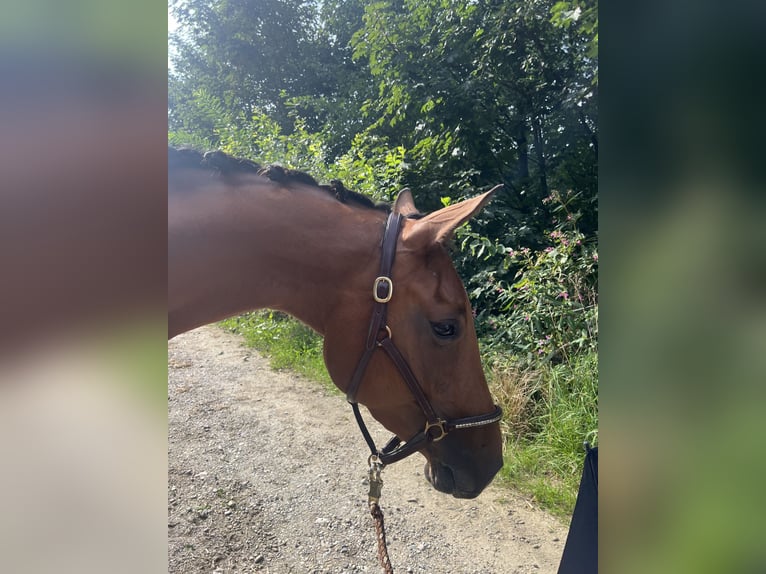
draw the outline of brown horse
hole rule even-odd
[[[318,186],[309,178],[283,170],[258,170],[259,166],[216,153],[204,155],[171,149],[169,153],[168,267],[169,337],[248,310],[268,308],[287,312],[324,336],[324,357],[329,374],[337,386],[366,407],[377,420],[427,458],[425,476],[438,490],[460,497],[476,497],[503,465],[498,410],[493,403],[481,366],[470,303],[444,245],[455,229],[479,211],[495,190],[424,216],[418,214],[408,190],[401,193],[390,210],[398,228],[386,240],[391,246],[391,277],[380,279],[383,236],[393,217],[347,190],[340,198],[336,188]],[[368,344],[368,340],[400,356],[398,361]],[[373,311],[383,310],[382,323],[369,322]],[[429,406],[442,428],[430,428]],[[276,182],[260,174],[280,173]],[[422,391],[420,399],[408,378]]]

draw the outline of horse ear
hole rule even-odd
[[[501,184],[480,195],[458,203],[450,205],[413,222],[412,226],[403,230],[402,240],[417,248],[424,247],[436,243],[443,243],[447,241],[458,227],[467,221],[482,209],[489,201],[497,190],[503,187]]]
[[[414,204],[412,194],[409,188],[405,188],[400,191],[394,203],[392,210],[395,213],[399,213],[404,216],[414,215],[419,213]]]

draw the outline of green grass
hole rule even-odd
[[[493,394],[504,411],[502,426],[505,442],[505,463],[500,475],[501,482],[519,491],[540,506],[563,518],[570,516],[574,507],[584,459],[583,441],[598,442],[598,354],[592,353],[572,358],[569,362],[557,365],[542,364],[518,368],[520,363],[494,352],[485,356],[485,366]],[[222,325],[229,330],[243,335],[248,344],[268,356],[274,369],[290,369],[319,382],[334,393],[339,392],[330,379],[323,362],[321,337],[312,330],[284,314],[270,311],[259,311],[223,321]]]
[[[222,321],[221,325],[228,330],[242,335],[248,345],[256,349],[269,358],[271,367],[276,370],[289,369],[321,383],[329,391],[340,393],[331,380],[324,364],[322,350],[322,338],[314,331],[284,313],[269,310],[254,312]]]
[[[563,517],[570,515],[574,507],[585,455],[583,444],[586,440],[595,446],[598,439],[598,385],[597,354],[589,354],[574,358],[571,362],[554,366],[541,365],[520,370],[509,361],[496,359],[491,370],[490,384],[499,403],[504,409],[505,463],[501,473],[502,479],[532,498],[539,505]]]

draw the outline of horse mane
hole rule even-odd
[[[168,168],[169,172],[175,169],[198,169],[212,172],[217,175],[225,176],[248,173],[257,174],[262,166],[250,160],[233,157],[220,151],[210,151],[205,153],[189,148],[175,148],[168,146]]]
[[[237,158],[217,150],[203,153],[190,148],[175,148],[168,146],[168,173],[180,169],[194,169],[208,172],[213,176],[229,178],[247,174],[260,176],[288,187],[295,185],[303,185],[317,188],[331,195],[343,204],[355,204],[366,208],[383,210],[387,212],[391,209],[389,204],[382,202],[374,202],[368,197],[360,193],[347,189],[340,180],[333,180],[328,184],[319,184],[315,178],[305,172],[286,168],[277,164],[270,164],[264,167],[253,161],[241,158]]]

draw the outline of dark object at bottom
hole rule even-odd
[[[598,448],[590,448],[586,446],[587,453],[585,459],[583,473],[566,543],[560,564],[558,574],[596,574],[598,570]]]

